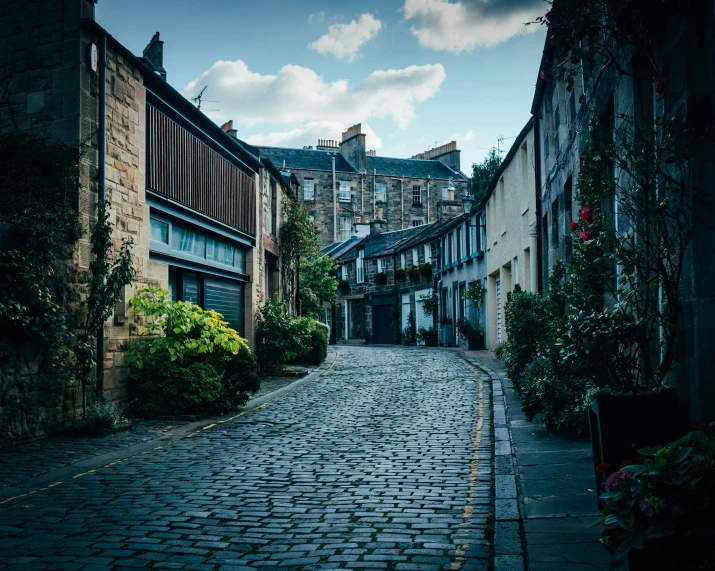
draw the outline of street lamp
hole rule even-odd
[[[475,202],[475,199],[470,195],[466,195],[462,198],[463,208],[463,213],[467,213],[471,212],[471,210]]]

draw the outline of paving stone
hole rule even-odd
[[[485,534],[491,510],[491,409],[489,384],[484,384],[484,402],[479,401],[479,379],[453,352],[421,348],[344,346],[331,370],[295,391],[234,419],[127,459],[3,505],[0,568],[10,568],[9,556],[33,558],[22,571],[57,564],[87,564],[82,570],[142,568],[225,571],[249,569],[394,569],[433,571],[455,564],[459,545],[462,571],[489,569],[489,543]],[[484,415],[480,448],[473,448],[481,403]],[[35,563],[40,551],[68,558],[62,561]],[[510,480],[499,487],[508,494]]]

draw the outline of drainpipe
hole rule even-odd
[[[426,223],[429,224],[430,206],[430,175],[428,175],[427,184],[427,216]]]
[[[376,169],[374,169],[373,178],[373,219],[377,218],[376,217]]]
[[[537,281],[539,294],[543,293],[544,286],[543,282],[542,253],[542,246],[543,238],[541,229],[541,149],[540,124],[538,114],[532,115],[534,122],[534,149],[535,171],[535,185],[536,205],[535,209],[536,223],[536,246],[537,248],[536,255],[538,271],[538,279]]]
[[[98,215],[105,206],[106,194],[105,190],[106,174],[105,166],[106,144],[106,35],[102,35],[100,42],[99,55],[99,98],[98,153]],[[101,403],[105,402],[104,389],[104,358],[105,354],[104,337],[104,323],[100,323],[97,331],[96,360],[96,400]]]
[[[404,174],[401,179],[401,229],[404,229]]]
[[[361,173],[361,224],[364,220],[364,183],[365,173]]]
[[[335,163],[335,156],[332,159],[332,177],[333,187],[334,219],[334,242],[338,242],[338,221],[337,214],[338,210],[337,205],[336,176]]]

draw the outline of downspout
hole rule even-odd
[[[338,242],[338,223],[337,214],[338,210],[337,205],[336,177],[335,162],[335,156],[332,159],[332,174],[333,192],[334,214],[334,242]]]
[[[98,139],[98,195],[97,200],[98,216],[105,207],[106,195],[105,189],[106,177],[105,159],[106,153],[106,50],[107,42],[106,35],[102,35],[100,42],[99,55],[99,96]],[[105,355],[104,334],[104,323],[100,323],[97,330],[96,361],[96,398],[99,403],[104,403],[105,399],[104,390],[104,359]]]
[[[427,216],[426,223],[429,224],[430,222],[430,217],[429,219],[430,211],[430,175],[428,175],[427,184]]]
[[[404,229],[404,175],[402,175],[401,182],[401,229]]]
[[[541,168],[541,149],[540,124],[538,114],[536,113],[532,115],[534,122],[534,149],[535,171],[535,186],[536,204],[535,208],[536,224],[536,235],[537,249],[536,254],[538,273],[538,293],[542,294],[544,289],[543,278],[543,271],[542,246],[543,238],[541,230]]]
[[[364,221],[364,183],[365,173],[361,173],[361,223],[365,222]]]
[[[373,219],[377,218],[376,217],[376,169],[374,169],[373,178]]]

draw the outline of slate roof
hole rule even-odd
[[[429,241],[435,240],[445,232],[447,232],[464,221],[464,215],[460,215],[449,219],[425,225],[425,231],[410,237],[396,245],[393,251],[399,252]]]
[[[298,169],[332,171],[332,159],[334,156],[336,164],[335,167],[338,172],[358,173],[357,169],[338,151],[327,151],[311,149],[297,149],[263,146],[250,146],[261,154],[259,155],[268,159],[279,169],[283,168],[284,160],[286,169]]]
[[[376,156],[365,156],[367,173],[372,173],[376,171],[378,175],[393,176],[403,176],[413,178],[426,178],[428,177],[442,179],[469,180],[468,177],[459,171],[453,170],[440,160],[430,160],[410,159],[392,158]]]

